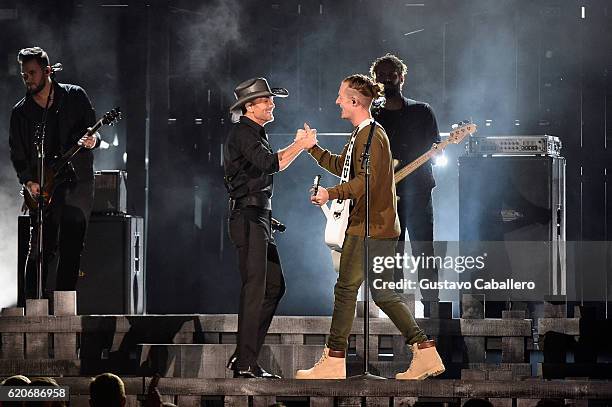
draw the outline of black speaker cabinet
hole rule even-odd
[[[565,240],[565,159],[539,156],[503,156],[499,157],[459,157],[459,228],[460,240],[499,241],[542,241]]]
[[[556,294],[565,294],[566,285],[564,244],[565,238],[565,159],[561,157],[524,156],[470,157],[459,157],[459,235],[462,242],[474,241],[493,242],[498,241],[515,243],[505,243],[504,261],[511,266],[512,272],[532,274],[537,276],[542,284],[548,284],[547,295]],[[499,266],[500,262],[496,262],[490,257],[492,267]],[[530,244],[516,242],[535,242]]]
[[[84,251],[82,252],[79,279],[77,285],[77,310],[80,315],[97,314],[144,314],[146,310],[146,301],[144,251],[144,241],[143,218],[131,216],[92,215],[88,228]],[[18,303],[22,307],[25,302],[23,291],[25,263],[28,251],[30,216],[19,216],[18,223]],[[47,287],[52,289],[55,279],[56,261],[50,265]]]
[[[144,254],[144,238],[143,221],[142,217],[126,216],[100,216],[92,215],[88,228],[86,244],[81,260],[81,269],[77,289],[77,307],[78,313],[83,315],[94,314],[143,314],[146,310]]]

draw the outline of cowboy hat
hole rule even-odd
[[[238,109],[246,103],[260,97],[276,96],[279,97],[287,97],[289,94],[287,90],[283,88],[271,88],[265,78],[253,78],[245,81],[236,86],[234,93],[237,100],[229,109],[232,112]]]

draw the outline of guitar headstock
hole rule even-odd
[[[451,131],[448,139],[449,143],[458,144],[468,135],[477,132],[477,124],[473,123],[468,120],[466,120],[454,125]]]
[[[105,113],[101,120],[104,125],[112,125],[116,124],[117,121],[121,119],[121,111],[119,107],[116,107],[109,111],[109,112]]]

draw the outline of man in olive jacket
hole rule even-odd
[[[297,371],[296,379],[341,379],[346,377],[345,354],[354,317],[358,290],[364,279],[363,265],[365,226],[365,170],[362,165],[362,157],[373,122],[370,110],[373,99],[381,94],[381,87],[370,78],[363,75],[351,75],[342,81],[336,102],[341,107],[341,117],[350,121],[355,126],[351,136],[354,140],[350,163],[353,176],[347,181],[328,189],[320,187],[311,200],[315,205],[323,205],[330,199],[351,199],[352,203],[345,239],[343,243],[338,278],[334,290],[335,300],[330,334],[321,359],[310,369]],[[383,128],[376,125],[370,146],[371,190],[370,215],[370,242],[373,256],[380,254],[393,256],[395,244],[400,233],[396,204],[396,194],[391,153],[388,139]],[[375,288],[371,284],[373,300],[389,317],[405,338],[413,353],[413,360],[408,370],[397,375],[396,379],[422,379],[442,373],[445,368],[436,350],[434,341],[428,339],[399,295],[391,289]],[[316,145],[308,150],[319,165],[335,175],[341,175],[350,142],[338,156]],[[393,268],[382,271],[382,280],[393,280]]]

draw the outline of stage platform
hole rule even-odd
[[[422,405],[460,405],[470,397],[486,398],[500,406],[534,406],[542,398],[572,400],[573,405],[612,405],[612,367],[609,342],[610,320],[567,318],[554,307],[547,313],[554,316],[528,319],[523,311],[504,311],[501,319],[484,318],[476,300],[460,318],[451,318],[450,305],[442,303],[433,311],[432,317],[417,320],[428,335],[436,340],[447,370],[442,376],[421,382],[386,381],[291,381],[296,370],[312,366],[320,357],[331,322],[330,317],[302,316],[278,316],[274,318],[259,360],[263,367],[286,378],[278,381],[233,379],[225,364],[235,348],[237,315],[76,315],[73,293],[57,293],[50,316],[47,300],[28,300],[25,308],[5,308],[0,319],[0,375],[52,376],[71,388],[74,406],[87,405],[88,378],[103,372],[114,372],[126,380],[130,405],[137,405],[137,395],[142,394],[149,378],[156,373],[161,375],[160,390],[168,400],[183,406],[217,405],[236,406],[263,406],[281,402],[288,406],[367,405],[377,406]],[[408,368],[411,357],[398,331],[387,318],[370,318],[370,372],[389,378]],[[347,366],[349,375],[361,374],[364,343],[362,318],[356,318],[350,338]]]

